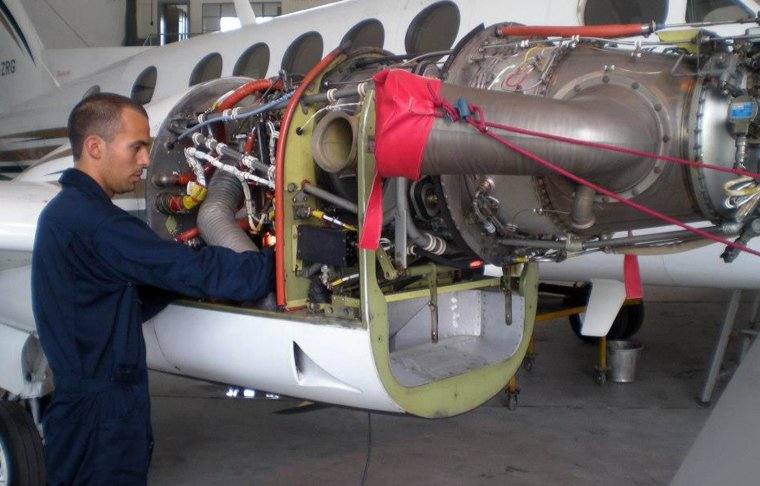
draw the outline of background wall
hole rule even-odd
[[[283,14],[294,12],[334,2],[336,0],[283,0]]]
[[[233,5],[232,1],[218,0],[136,0],[136,11],[137,37],[142,40],[153,38],[152,44],[156,45],[155,38],[159,32],[159,18],[164,4],[179,4],[188,6],[189,14],[189,31],[191,35],[196,35],[204,32],[203,23],[203,4],[217,4]],[[275,1],[257,2],[252,3],[267,3],[265,14],[272,12],[271,3],[278,3],[281,15],[333,2],[335,0],[273,0]],[[125,3],[118,0],[108,0],[108,3]],[[230,7],[225,6],[223,10],[227,11]],[[254,10],[259,10],[261,6],[257,6]],[[62,2],[65,0],[56,0]]]

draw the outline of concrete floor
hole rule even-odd
[[[521,391],[518,410],[512,411],[502,407],[497,397],[470,413],[448,419],[430,420],[372,413],[372,448],[366,484],[504,484],[527,485],[566,484],[643,485],[668,484],[711,411],[697,407],[695,402],[724,311],[721,294],[705,293],[710,299],[696,297],[697,302],[649,302],[644,327],[637,337],[646,346],[635,384],[597,386],[591,381],[596,349],[577,340],[564,319],[541,324],[535,334],[538,355],[534,370],[518,374]],[[367,412],[333,407],[293,415],[273,413],[294,406],[297,401],[227,399],[221,386],[154,373],[151,385],[156,446],[149,483],[153,484],[360,484],[367,453]],[[727,354],[730,362],[736,354],[733,342]],[[679,293],[664,293],[666,301]]]

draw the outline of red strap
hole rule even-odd
[[[364,222],[361,228],[361,232],[359,245],[360,249],[373,250],[377,249],[382,228],[383,211],[382,200],[382,192],[383,186],[381,177],[376,172],[373,177],[373,182],[364,217]]]
[[[626,255],[624,258],[624,279],[626,295],[626,299],[643,299],[643,290],[640,273],[640,270],[637,255]]]
[[[419,179],[422,160],[427,140],[437,114],[436,107],[441,85],[440,80],[417,76],[403,70],[384,70],[374,76],[375,87],[376,119],[375,147],[376,171],[361,231],[359,245],[360,249],[377,249],[382,227],[382,184],[381,177],[404,177],[414,180]]]

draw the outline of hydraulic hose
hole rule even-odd
[[[419,230],[414,223],[409,210],[407,196],[408,198],[408,179],[399,176],[396,180],[396,195],[397,199],[396,204],[398,213],[403,215],[406,219],[406,228],[407,234],[413,243],[417,245],[422,249],[427,252],[438,254],[442,254],[446,248],[445,242],[441,239],[430,234]]]
[[[501,37],[517,36],[522,37],[573,37],[571,36],[606,38],[626,37],[643,35],[645,36],[654,32],[656,27],[656,23],[652,22],[648,24],[615,24],[584,26],[529,26],[505,25],[497,29],[497,35]]]
[[[249,82],[236,89],[233,93],[222,101],[216,109],[216,111],[222,111],[233,107],[246,97],[258,92],[273,88],[277,89],[282,87],[282,81],[275,82],[268,79],[257,79]]]
[[[584,230],[593,226],[595,222],[594,210],[593,208],[595,193],[593,190],[585,186],[577,186],[574,198],[573,210],[571,216],[571,223],[574,229]]]
[[[201,206],[198,215],[197,222],[200,234],[208,245],[223,246],[231,249],[239,253],[247,251],[258,251],[257,247],[240,227],[235,218],[235,214],[240,206],[243,196],[241,182],[233,175],[224,171],[216,171],[209,184],[207,197]]]
[[[290,98],[291,94],[287,93],[279,98],[263,105],[251,109],[241,110],[236,113],[234,112],[230,115],[222,115],[211,116],[203,122],[197,124],[181,133],[177,139],[178,141],[183,139],[204,127],[214,123],[234,121],[258,115],[265,112],[281,108]]]

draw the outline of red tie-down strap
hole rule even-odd
[[[383,213],[382,202],[382,178],[393,177],[404,177],[414,180],[419,179],[422,160],[426,144],[436,116],[436,102],[439,96],[441,84],[440,80],[417,76],[403,70],[384,70],[374,75],[376,114],[375,152],[376,165],[372,186],[361,230],[359,245],[360,249],[377,250],[382,224]]]
[[[626,254],[624,257],[624,280],[626,295],[626,299],[643,299],[643,291],[639,265],[637,255]]]

